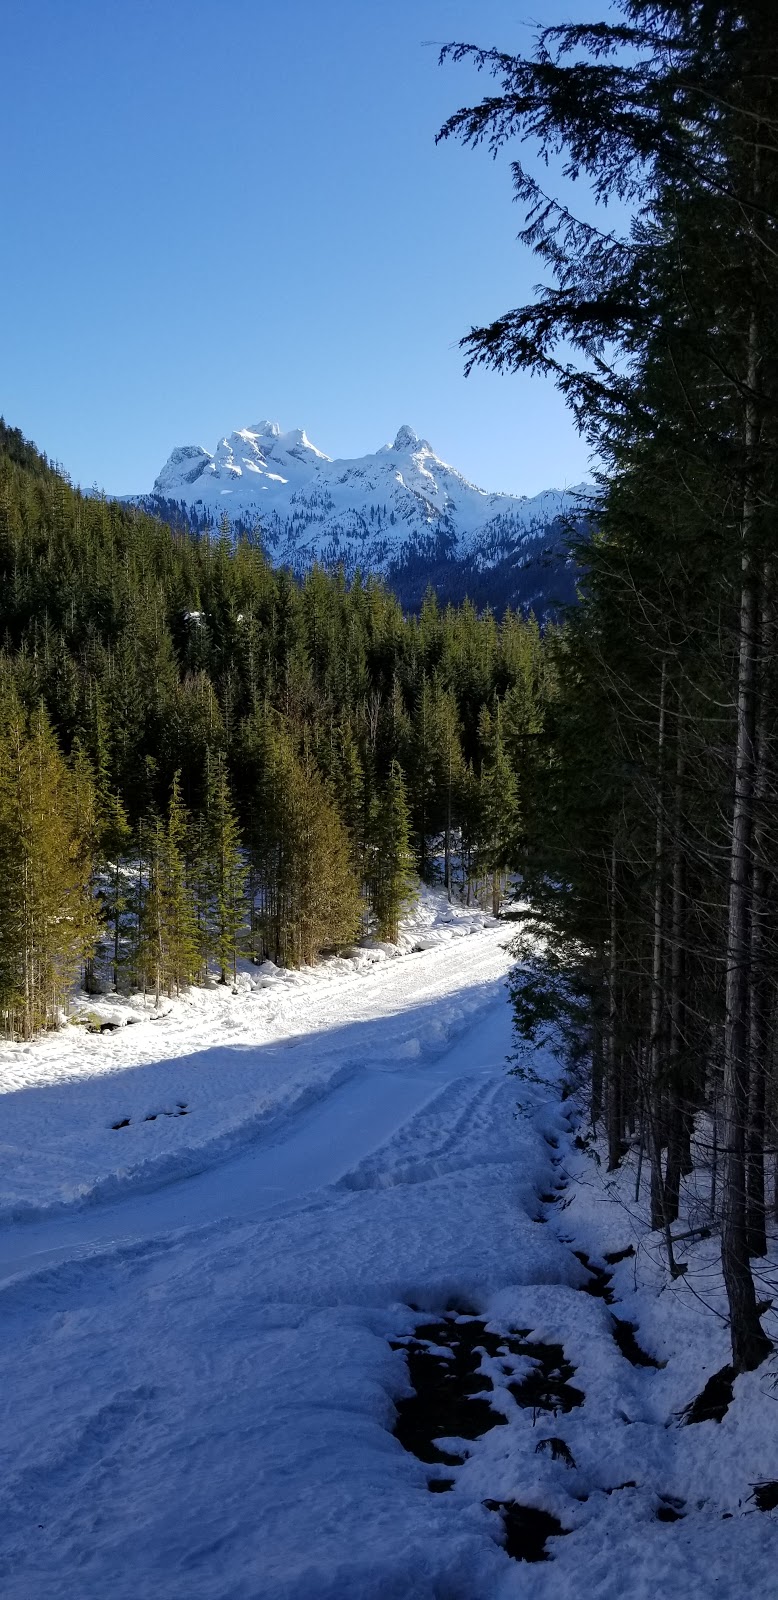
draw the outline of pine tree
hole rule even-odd
[[[157,1007],[163,991],[172,997],[196,979],[200,963],[200,943],[193,893],[187,878],[186,851],[190,835],[189,820],[181,800],[179,775],[175,774],[166,819],[152,813],[147,819],[143,831],[145,876],[143,880],[135,959],[143,975],[144,985],[153,988]]]
[[[331,791],[313,766],[303,769],[303,782],[293,818],[295,925],[294,935],[299,961],[311,965],[322,951],[338,948],[351,942],[358,930],[362,914],[362,903],[358,881],[353,868],[351,843]]]
[[[517,854],[517,793],[515,776],[507,756],[502,735],[500,708],[498,704],[493,717],[484,706],[479,724],[479,734],[484,754],[480,785],[480,804],[481,860],[491,877],[492,909],[495,917],[499,911],[507,871]]]
[[[204,885],[205,897],[204,916],[205,938],[208,951],[218,966],[221,982],[226,983],[230,972],[234,981],[237,971],[237,960],[246,914],[246,892],[248,872],[225,763],[222,756],[209,758],[206,779],[204,846]]]
[[[46,714],[39,708],[28,722],[11,697],[5,701],[0,737],[0,899],[4,908],[0,930],[0,1009],[7,1032],[29,1038],[38,1028],[54,1026],[82,962],[92,954],[96,935],[96,913],[91,893],[92,861],[88,851],[88,835],[79,833],[78,811],[72,778],[59,751]]]
[[[566,853],[555,868],[564,893],[541,889],[550,919],[570,950],[573,930],[585,930],[591,971],[602,974],[591,1026],[603,1031],[611,1165],[619,1162],[622,1133],[639,1123],[652,1168],[652,1223],[664,1227],[670,1270],[676,1270],[670,1233],[691,1117],[706,1092],[722,1100],[721,1255],[736,1371],[754,1368],[767,1354],[748,1257],[762,1235],[765,1060],[770,1058],[766,945],[776,946],[776,840],[766,796],[775,796],[775,718],[769,642],[775,605],[773,512],[778,474],[778,45],[771,6],[622,0],[622,21],[544,29],[530,60],[458,45],[449,52],[495,74],[503,91],[457,113],[441,132],[498,149],[512,134],[535,143],[541,157],[562,153],[567,177],[586,176],[597,198],[627,200],[633,219],[625,237],[578,218],[518,161],[512,170],[527,216],[523,237],[552,275],[535,300],[467,336],[468,358],[506,371],[524,368],[554,377],[612,475],[597,508],[602,531],[590,551],[583,642],[588,672],[566,661],[566,711],[584,696],[606,712],[590,751],[563,726],[568,791],[545,834]],[[709,1063],[722,1060],[721,1097]],[[599,849],[581,832],[592,816]]]
[[[130,933],[129,914],[132,906],[131,877],[129,858],[132,841],[132,831],[121,798],[118,794],[107,792],[102,799],[102,819],[99,855],[103,870],[103,877],[99,892],[102,914],[108,930],[111,956],[113,986],[118,989],[123,969],[123,942],[125,935]]]
[[[134,961],[145,994],[148,987],[154,990],[155,1006],[159,1008],[167,974],[167,945],[168,931],[165,918],[165,839],[163,822],[157,814],[151,814],[145,818],[142,830],[143,848],[139,869],[136,937],[134,951]]]
[[[187,852],[191,834],[190,820],[181,798],[180,773],[175,773],[172,785],[165,838],[163,896],[164,917],[167,931],[166,974],[169,993],[173,987],[177,994],[195,980],[199,968],[200,954],[195,902],[187,868]]]
[[[288,728],[281,722],[266,717],[255,735],[261,748],[261,778],[256,797],[256,817],[250,833],[252,861],[259,891],[258,928],[265,948],[281,965],[311,964],[323,950],[350,942],[357,931],[363,908],[352,861],[352,847],[330,787],[312,762],[300,759]]]
[[[370,832],[370,852],[372,864],[369,887],[371,904],[380,938],[397,942],[400,918],[417,897],[416,876],[411,841],[410,817],[402,771],[398,762],[393,760],[388,779],[374,798]]]
[[[102,824],[95,772],[88,755],[78,740],[71,753],[70,768],[70,782],[68,786],[68,805],[74,838],[78,841],[77,850],[78,867],[87,885],[94,910],[92,937],[88,943],[96,943],[100,881]],[[84,986],[88,993],[96,987],[93,950],[85,951],[83,975]]]

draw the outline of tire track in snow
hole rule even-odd
[[[204,1152],[205,1169],[143,1193],[128,1191],[120,1200],[9,1228],[0,1233],[0,1284],[71,1258],[121,1249],[145,1239],[158,1239],[174,1232],[207,1226],[221,1220],[244,1221],[297,1208],[320,1189],[345,1180],[365,1159],[426,1107],[459,1079],[469,1079],[476,1086],[462,1091],[465,1103],[443,1135],[444,1150],[467,1120],[470,1103],[490,1104],[490,1082],[504,1080],[504,1062],[510,1040],[510,1015],[502,982],[495,972],[509,964],[492,936],[473,952],[476,961],[467,964],[468,986],[452,992],[452,950],[434,951],[435,982],[430,983],[429,963],[421,958],[414,972],[398,974],[393,999],[405,1001],[373,1024],[377,1064],[357,1069],[332,1089],[230,1158],[212,1163]],[[449,1000],[449,1019],[459,1030],[466,1016],[465,1031],[441,1053],[445,1030],[433,1030],[426,1046],[435,1056],[425,1062],[407,1048],[418,1035],[407,1027],[421,993],[428,1007],[438,987],[442,1006]],[[318,1040],[305,1035],[292,1047],[315,1049]],[[371,1005],[362,993],[362,1006]]]

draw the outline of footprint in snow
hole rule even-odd
[[[146,1122],[156,1121],[158,1117],[179,1117],[188,1115],[188,1102],[178,1102],[174,1110],[163,1109],[157,1112],[147,1114],[142,1120]],[[125,1117],[111,1124],[113,1131],[129,1126],[132,1118]]]

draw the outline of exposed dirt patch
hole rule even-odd
[[[439,1440],[477,1440],[493,1427],[507,1424],[508,1419],[489,1397],[496,1387],[485,1367],[486,1359],[500,1360],[508,1391],[520,1407],[532,1411],[533,1415],[567,1413],[584,1402],[584,1393],[569,1382],[576,1372],[560,1345],[529,1341],[526,1332],[495,1333],[477,1316],[449,1313],[436,1322],[421,1324],[410,1338],[391,1342],[393,1348],[405,1351],[414,1395],[398,1402],[394,1433],[404,1447],[427,1464],[460,1465],[465,1457]],[[516,1378],[516,1358],[531,1362],[533,1370]],[[564,1459],[564,1442],[550,1439],[541,1442],[541,1448],[556,1446]],[[441,1492],[437,1478],[428,1484],[432,1492]]]
[[[778,1509],[778,1480],[767,1480],[753,1485],[753,1496],[757,1509],[763,1512],[768,1512]]]
[[[637,1342],[637,1325],[625,1319],[619,1318],[614,1315],[611,1320],[613,1337],[621,1353],[633,1366],[661,1370],[666,1366],[666,1362],[658,1360],[645,1351]]]
[[[709,1421],[721,1422],[733,1400],[733,1386],[735,1371],[731,1365],[727,1365],[711,1376],[701,1392],[681,1414],[683,1423],[687,1425]]]
[[[656,1519],[665,1523],[674,1523],[684,1518],[686,1501],[670,1495],[663,1495],[659,1497],[661,1502],[656,1511]]]
[[[584,1291],[595,1297],[601,1298],[609,1305],[613,1300],[612,1283],[612,1275],[603,1268],[593,1263],[585,1251],[581,1250],[574,1250],[573,1254],[591,1275],[590,1281],[581,1286]]]
[[[396,1402],[397,1416],[394,1433],[404,1447],[425,1463],[461,1464],[465,1457],[443,1448],[436,1441],[446,1438],[476,1440],[495,1426],[506,1425],[508,1418],[482,1397],[495,1389],[492,1380],[482,1369],[484,1354],[500,1354],[503,1342],[487,1330],[484,1322],[475,1317],[448,1314],[438,1322],[420,1325],[411,1339],[392,1342],[392,1348],[405,1350],[414,1395]]]
[[[576,1369],[566,1358],[561,1344],[541,1344],[520,1339],[510,1343],[513,1353],[530,1358],[536,1363],[534,1371],[523,1379],[508,1384],[508,1389],[519,1405],[533,1410],[533,1417],[539,1413],[567,1413],[582,1404],[585,1398],[584,1392],[569,1383]]]
[[[504,1547],[508,1555],[517,1561],[537,1562],[551,1559],[551,1554],[545,1546],[549,1538],[565,1536],[569,1532],[553,1514],[533,1507],[523,1506],[514,1501],[485,1500],[487,1509],[500,1513],[505,1533]]]

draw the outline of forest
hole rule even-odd
[[[532,301],[465,336],[467,365],[541,374],[560,386],[600,466],[594,531],[579,551],[578,600],[560,625],[426,600],[411,618],[383,585],[314,569],[301,581],[271,567],[251,540],[176,530],[144,512],[79,492],[11,427],[0,435],[0,1013],[6,1033],[22,1037],[56,1023],[73,979],[173,992],[214,969],[228,982],[238,955],[299,965],[370,931],[391,941],[418,874],[499,906],[508,875],[518,874],[528,905],[512,987],[519,1038],[534,1043],[552,1028],[590,1084],[591,1125],[604,1135],[611,1170],[638,1148],[651,1187],[651,1216],[673,1274],[683,1272],[672,1233],[691,1168],[704,1157],[711,1185],[708,1225],[720,1228],[735,1372],[757,1367],[768,1352],[759,1269],[778,1204],[778,762],[776,511],[778,487],[778,36],[769,0],[621,0],[619,21],[544,29],[527,59],[458,43],[443,53],[496,79],[496,91],[453,115],[440,134],[471,146],[528,148],[541,164],[514,159],[513,182],[525,219],[522,237],[549,280]],[[588,195],[580,218],[567,201],[575,180]]]
[[[441,611],[431,591],[417,618],[405,618],[395,597],[377,581],[351,583],[315,567],[302,581],[272,567],[250,541],[174,529],[142,511],[78,492],[20,433],[4,424],[0,436],[0,891],[0,1012],[6,1033],[25,1037],[58,1021],[72,983],[173,993],[215,971],[228,982],[240,956],[295,966],[350,943],[367,930],[391,941],[418,874],[498,905],[515,850],[519,753],[539,729],[548,685],[539,626],[507,610],[500,621],[468,604]]]
[[[512,165],[515,195],[524,213],[523,244],[536,254],[547,281],[533,301],[470,333],[462,342],[469,365],[543,374],[560,386],[600,464],[599,502],[580,606],[549,645],[554,690],[537,756],[544,807],[525,817],[524,870],[533,913],[514,989],[519,1034],[531,1042],[552,1022],[591,1071],[591,1123],[605,1131],[611,1171],[637,1145],[650,1173],[652,1225],[665,1240],[669,1270],[683,1272],[671,1235],[685,1178],[703,1158],[712,1185],[706,1225],[720,1229],[735,1372],[757,1367],[770,1349],[760,1321],[775,1285],[759,1273],[775,1211],[778,1128],[778,702],[776,696],[776,521],[778,481],[778,28],[769,0],[621,0],[616,21],[544,29],[526,60],[461,43],[443,53],[496,79],[496,92],[452,115],[440,135],[497,153],[508,143],[523,153]],[[578,215],[568,200],[576,181],[583,196]]]

